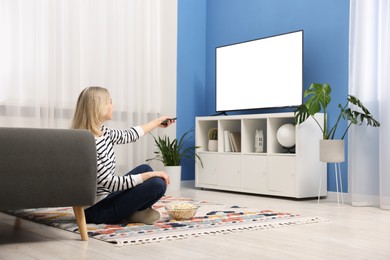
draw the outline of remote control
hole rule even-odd
[[[177,119],[176,117],[174,118],[172,118],[164,120],[161,124],[165,126],[167,126],[167,125],[169,121],[173,121]]]

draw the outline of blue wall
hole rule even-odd
[[[187,131],[195,128],[195,116],[200,115],[204,115],[204,108],[207,101],[205,96],[206,90],[206,56],[205,52],[206,40],[206,0],[178,0],[178,41],[177,74],[177,125],[177,136],[180,137]],[[194,180],[194,161],[184,158],[182,161],[182,180]],[[193,147],[195,132],[193,132],[191,142],[187,144]]]
[[[312,82],[329,83],[332,87],[332,101],[336,104],[345,102],[348,91],[348,51],[349,17],[349,0],[246,0],[179,0],[178,36],[178,103],[177,107],[179,119],[177,125],[178,135],[182,134],[186,129],[194,127],[194,116],[210,115],[215,113],[215,47],[232,43],[303,29],[304,33],[304,88],[308,87]],[[187,165],[183,165],[183,179],[194,179],[193,162],[187,162]],[[335,191],[333,167],[328,168],[328,190]],[[347,166],[344,162],[342,166],[343,178],[343,190],[347,192]],[[334,122],[337,112],[337,105],[330,110],[330,121]]]

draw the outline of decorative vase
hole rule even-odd
[[[167,194],[171,193],[172,192],[180,190],[181,184],[181,166],[164,166],[164,168],[163,170],[169,175],[170,179],[170,183],[167,188],[166,193]]]
[[[208,151],[215,152],[218,150],[218,140],[209,140],[208,143]]]
[[[256,153],[260,153],[264,152],[264,137],[263,130],[261,129],[256,129],[255,132],[255,151]]]
[[[344,155],[345,154],[344,149],[344,140],[320,140],[320,161],[324,162],[333,163],[337,163],[342,162],[345,160]]]

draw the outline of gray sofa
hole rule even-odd
[[[61,207],[72,206],[74,211],[82,240],[88,239],[83,206],[90,205],[94,203],[96,191],[96,147],[93,135],[89,131],[83,130],[54,129],[20,128],[0,128],[0,210],[5,210],[50,207]]]

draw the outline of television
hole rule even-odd
[[[303,30],[291,32],[243,42],[216,47],[216,111],[221,112],[256,109],[273,108],[281,108],[296,107],[303,103]]]

